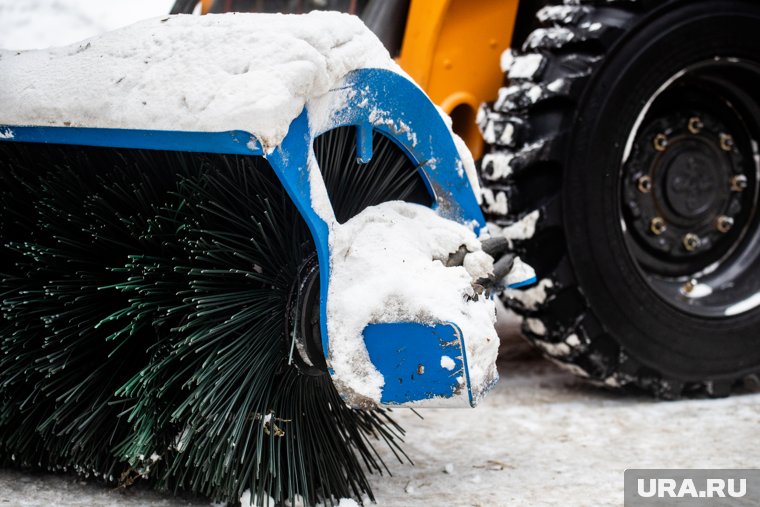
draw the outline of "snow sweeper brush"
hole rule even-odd
[[[384,440],[399,457],[401,432],[381,406],[475,405],[496,380],[495,358],[498,347],[489,287],[509,273],[513,284],[530,283],[531,273],[508,255],[494,265],[488,253],[505,252],[505,243],[488,241],[468,169],[443,118],[421,90],[400,73],[377,40],[353,16],[317,13],[304,16],[235,15],[154,19],[69,47],[45,51],[0,53],[0,314],[0,458],[7,464],[90,474],[125,487],[140,480],[164,489],[195,491],[221,500],[237,500],[246,489],[260,501],[302,498],[306,504],[371,493],[365,473],[385,469],[371,442]]]

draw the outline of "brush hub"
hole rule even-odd
[[[322,350],[322,343],[320,315],[320,287],[319,266],[316,254],[312,254],[299,266],[298,275],[292,287],[288,302],[285,339],[291,359],[302,374],[313,376],[320,376],[327,374],[327,367],[324,354]]]

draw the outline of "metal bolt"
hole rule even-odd
[[[691,293],[698,284],[698,281],[695,279],[690,279],[689,281],[684,284],[681,288],[682,292],[686,294],[687,294]]]
[[[661,152],[665,150],[668,145],[668,138],[664,133],[660,133],[655,136],[653,143],[655,150],[659,151]]]
[[[734,219],[724,215],[720,215],[716,220],[716,229],[722,233],[727,233],[732,227],[734,223]]]
[[[720,146],[723,151],[730,151],[733,149],[734,143],[733,137],[730,134],[722,133],[720,135]]]
[[[647,193],[651,192],[652,188],[652,178],[647,175],[643,175],[638,180],[638,188],[641,193]]]
[[[683,240],[682,240],[684,248],[688,251],[691,252],[695,251],[701,244],[701,239],[696,234],[692,233],[688,233],[683,236]]]
[[[653,217],[650,222],[650,230],[653,234],[657,235],[661,235],[667,228],[664,220],[660,217]]]
[[[730,183],[731,190],[734,192],[740,192],[747,188],[747,177],[744,175],[736,175],[731,178]]]
[[[704,127],[702,120],[698,117],[693,117],[689,119],[688,126],[689,131],[693,134],[698,134]]]

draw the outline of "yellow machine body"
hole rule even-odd
[[[500,54],[509,47],[516,20],[519,0],[411,0],[410,8],[400,54],[397,60],[400,65],[453,120],[454,131],[464,139],[476,159],[482,155],[483,141],[475,121],[476,113],[481,103],[494,100],[503,78],[500,66]]]
[[[516,22],[519,0],[410,0],[409,9],[401,47],[397,62],[452,119],[454,132],[463,138],[476,160],[482,155],[483,141],[475,120],[478,109],[483,102],[494,101],[504,77],[500,67],[500,56],[510,45]],[[198,0],[201,15],[210,12],[217,0]],[[356,5],[352,2],[351,12],[355,11]]]

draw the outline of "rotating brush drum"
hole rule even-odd
[[[0,348],[0,453],[4,463],[51,470],[71,470],[121,486],[144,481],[162,489],[191,491],[234,502],[248,489],[260,501],[303,498],[307,504],[372,493],[366,474],[387,469],[373,446],[384,441],[400,460],[402,432],[383,407],[353,407],[331,381],[325,306],[330,270],[329,229],[371,205],[400,199],[432,207],[439,214],[481,230],[484,221],[448,130],[434,107],[416,86],[393,72],[365,68],[348,74],[343,83],[292,121],[286,138],[275,150],[265,151],[261,142],[248,132],[193,132],[8,125],[0,128],[5,142],[0,142],[0,256]],[[427,359],[440,362],[442,350],[457,358],[454,370],[435,370],[384,390],[382,404],[407,405],[435,398],[469,404],[490,386],[470,385],[463,337],[454,322],[432,327],[412,322],[369,326],[364,336],[372,359],[381,374],[403,376]]]

